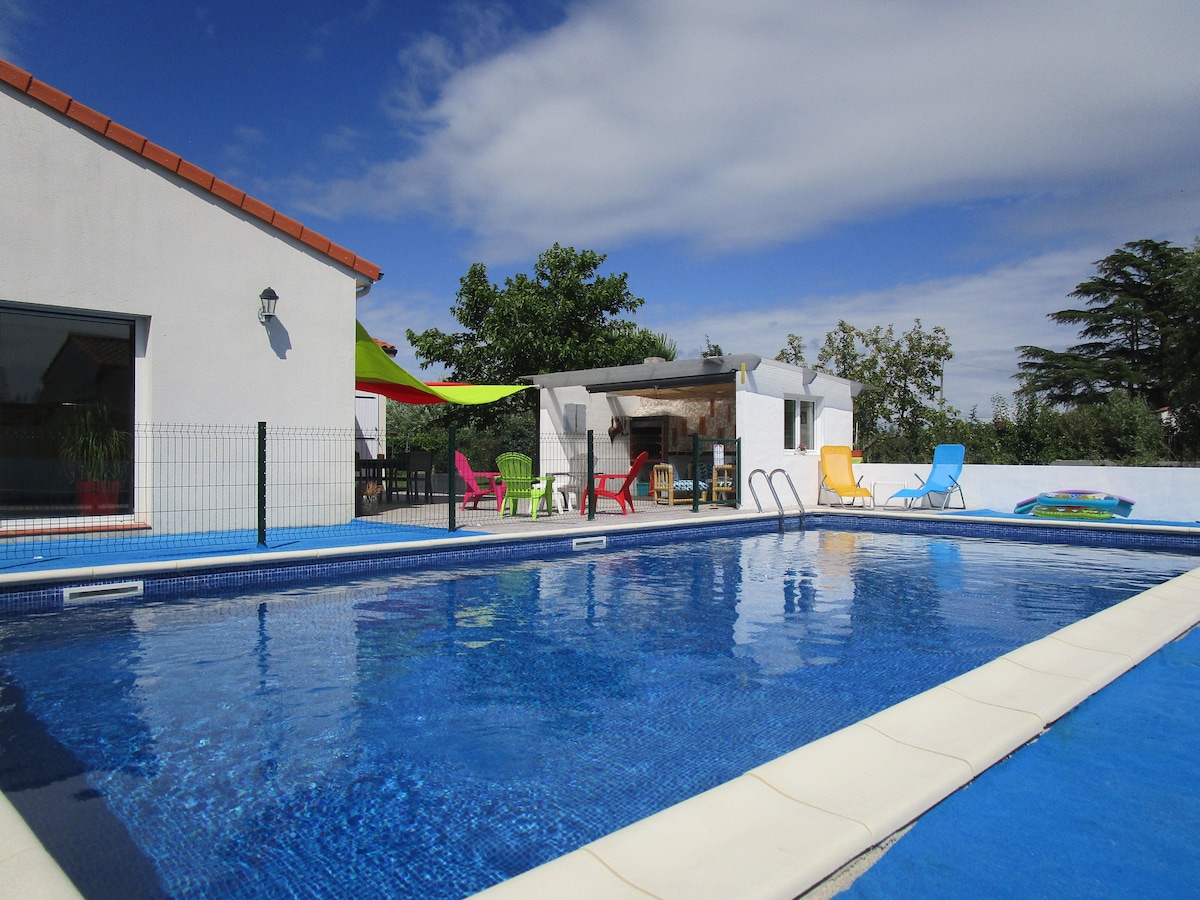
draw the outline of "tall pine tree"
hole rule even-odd
[[[1077,325],[1082,342],[1060,352],[1034,346],[1019,346],[1022,391],[1039,395],[1054,404],[1077,405],[1103,402],[1112,391],[1121,390],[1143,399],[1156,409],[1169,405],[1170,375],[1174,368],[1173,352],[1182,337],[1175,327],[1187,299],[1181,283],[1189,252],[1168,242],[1146,240],[1133,241],[1096,263],[1097,275],[1079,284],[1070,296],[1084,301],[1084,308],[1062,310],[1049,315],[1056,323]]]

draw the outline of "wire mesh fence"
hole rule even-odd
[[[261,423],[235,426],[153,424],[136,426],[108,461],[103,480],[88,481],[79,460],[67,457],[58,435],[4,429],[0,453],[0,572],[36,563],[42,568],[114,561],[122,554],[142,559],[325,545],[373,544],[539,523],[562,524],[561,515],[591,519],[656,506],[652,463],[633,469],[638,450],[625,435],[545,434],[529,463],[535,479],[535,496],[526,495],[512,478],[504,479],[492,459],[475,460],[454,451],[454,432],[448,434],[449,451],[386,450],[372,459],[357,456],[365,435],[352,430],[273,426]],[[367,435],[374,447],[404,447],[402,435]],[[589,485],[600,487],[593,508],[587,505]],[[712,448],[695,451],[711,464]]]
[[[40,434],[34,438],[5,429],[5,445],[0,456],[0,551],[5,559],[39,557],[75,557],[93,553],[131,551],[169,541],[171,547],[241,548],[320,531],[354,519],[354,433],[350,430],[285,427],[153,424],[136,426],[108,467],[104,481],[80,478],[84,465],[63,453],[19,456],[11,452],[14,447],[59,446],[54,434]]]

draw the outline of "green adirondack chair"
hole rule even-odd
[[[504,497],[501,507],[501,516],[509,512],[515,515],[517,511],[517,501],[523,499],[530,500],[531,519],[536,519],[540,502],[545,501],[547,515],[552,514],[553,486],[553,476],[533,476],[531,458],[522,454],[509,452],[497,456],[497,464],[504,487]]]

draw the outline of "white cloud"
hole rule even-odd
[[[398,76],[384,96],[384,111],[402,128],[423,131],[430,123],[439,121],[437,114],[430,115],[429,103],[457,73],[518,40],[519,35],[510,8],[501,3],[454,3],[441,11],[453,21],[452,29],[446,34],[424,33],[404,46],[397,55]]]
[[[343,126],[335,131],[321,135],[320,142],[322,150],[328,153],[348,154],[356,151],[362,136],[359,130],[349,126]]]
[[[842,319],[862,328],[893,324],[897,334],[909,330],[918,317],[926,330],[939,325],[947,330],[955,356],[946,367],[945,394],[947,402],[966,414],[974,406],[988,414],[993,393],[1010,394],[1019,386],[1011,376],[1017,372],[1017,346],[1030,344],[1059,350],[1078,341],[1076,331],[1049,321],[1048,313],[1077,305],[1068,295],[1078,283],[1094,272],[1093,261],[1111,252],[1090,247],[1067,252],[1057,252],[977,274],[895,286],[885,290],[832,295],[785,298],[784,304],[757,310],[739,309],[732,316],[728,309],[701,310],[689,320],[655,321],[651,316],[639,317],[640,323],[656,331],[666,330],[677,341],[681,356],[696,355],[707,334],[727,352],[755,353],[772,359],[783,347],[789,331],[804,336],[807,361],[814,363],[825,335]]]
[[[494,260],[525,258],[555,241],[606,247],[641,238],[684,237],[702,248],[728,250],[802,238],[829,226],[931,204],[1024,194],[1087,206],[1095,217],[1113,216],[1112,198],[1158,194],[1178,223],[1194,221],[1200,70],[1193,64],[1200,31],[1200,6],[1190,1],[1132,5],[1121,0],[948,4],[941,0],[816,2],[756,0],[733,4],[717,0],[610,0],[574,7],[565,24],[445,78],[416,155],[380,164],[359,184],[339,184],[326,203],[388,213],[420,207],[437,210],[478,238],[480,253]],[[450,61],[446,48],[425,44],[412,51],[441,71]],[[409,115],[416,101],[411,92],[396,102]]]
[[[552,242],[612,251],[639,243],[692,249],[752,267],[755,251],[842,228],[852,240],[854,224],[930,209],[967,207],[989,248],[971,247],[987,270],[869,290],[799,296],[730,310],[716,298],[691,297],[687,316],[679,316],[680,297],[650,297],[637,322],[676,340],[682,355],[697,353],[707,333],[726,350],[774,356],[791,330],[807,337],[811,356],[840,317],[864,327],[891,323],[906,331],[915,319],[947,328],[957,357],[947,367],[946,400],[964,412],[1016,387],[1017,345],[1068,346],[1078,337],[1046,316],[1073,304],[1067,294],[1093,271],[1092,263],[1126,240],[1154,236],[1188,244],[1200,227],[1200,66],[1200,3],[1178,0],[1133,5],[1125,0],[956,4],[938,0],[744,0],[597,0],[571,6],[564,24],[522,41],[509,34],[472,62],[449,42],[414,44],[408,62],[426,60],[433,82],[414,82],[393,109],[419,125],[415,152],[381,162],[362,178],[327,185],[321,210],[394,216],[419,210],[441,214],[451,229],[472,238],[471,258],[522,268]],[[453,330],[446,313],[427,323]]]

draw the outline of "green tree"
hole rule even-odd
[[[406,333],[422,368],[443,363],[451,380],[475,383],[514,383],[524,375],[638,363],[648,356],[663,356],[673,348],[665,335],[657,335],[625,318],[643,305],[644,300],[633,295],[627,285],[627,274],[597,275],[607,256],[556,244],[538,257],[533,275],[519,274],[506,279],[502,288],[491,282],[484,264],[474,263],[462,279],[451,311],[463,329],[449,334],[438,329]],[[493,429],[514,415],[532,419],[537,401],[535,391],[526,391],[489,406],[443,410],[444,421]],[[526,433],[532,433],[530,427],[508,423]]]
[[[649,353],[649,357],[657,357],[669,361],[676,359],[678,351],[676,342],[668,337],[665,333],[655,333],[650,336],[652,340]]]
[[[972,462],[984,464],[1024,465],[1047,465],[1059,460],[1111,461],[1126,465],[1152,465],[1161,460],[1166,449],[1164,429],[1160,418],[1144,399],[1134,397],[1123,391],[1113,391],[1102,403],[1086,404],[1063,411],[1035,394],[1018,394],[1013,405],[999,395],[992,398],[993,414],[990,422],[982,422],[974,413],[967,421],[958,423],[956,441],[966,445]]]
[[[794,333],[789,333],[786,342],[786,346],[776,355],[775,359],[784,362],[801,367],[808,367],[803,348],[804,342],[803,337]]]
[[[1061,434],[1057,458],[1096,461],[1105,460],[1126,465],[1152,465],[1163,458],[1167,450],[1162,421],[1145,399],[1120,390],[1114,390],[1102,402],[1078,406],[1063,413],[1060,426]]]
[[[418,334],[410,330],[406,333],[423,368],[437,362],[446,365],[452,379],[480,383],[511,383],[522,375],[635,363],[664,346],[661,338],[622,317],[640,308],[645,301],[632,295],[627,285],[627,273],[597,276],[605,255],[555,246],[539,255],[532,278],[524,273],[506,279],[502,288],[490,282],[485,265],[474,263],[462,279],[452,312],[464,330],[449,334],[433,328]]]
[[[1169,418],[1169,437],[1173,453],[1178,458],[1195,461],[1200,455],[1200,237],[1186,256],[1177,294],[1175,311],[1167,331],[1167,342],[1170,349],[1166,373],[1168,384],[1167,398],[1171,411]]]
[[[994,464],[1025,465],[1046,465],[1063,456],[1061,449],[1061,413],[1039,396],[1030,394],[1017,394],[1011,407],[1008,400],[998,394],[992,397],[992,419],[986,430],[992,438],[992,447],[989,453],[979,446],[972,458],[978,461]]]
[[[818,356],[816,369],[862,383],[865,387],[855,400],[855,444],[873,461],[881,458],[871,449],[886,436],[904,456],[928,444],[928,434],[947,430],[957,413],[945,405],[940,395],[945,363],[954,356],[946,331],[940,325],[927,332],[917,318],[912,329],[897,336],[892,325],[864,330],[842,320],[826,337]]]
[[[1145,399],[1154,408],[1167,406],[1170,390],[1168,375],[1173,369],[1172,355],[1189,337],[1174,325],[1187,303],[1182,286],[1188,251],[1164,241],[1142,240],[1131,242],[1096,263],[1097,275],[1079,284],[1070,296],[1084,301],[1084,308],[1060,310],[1049,317],[1059,324],[1077,325],[1084,341],[1060,352],[1034,346],[1019,346],[1021,391],[1041,394],[1051,403],[1071,406],[1103,402],[1112,391],[1120,390]]]

